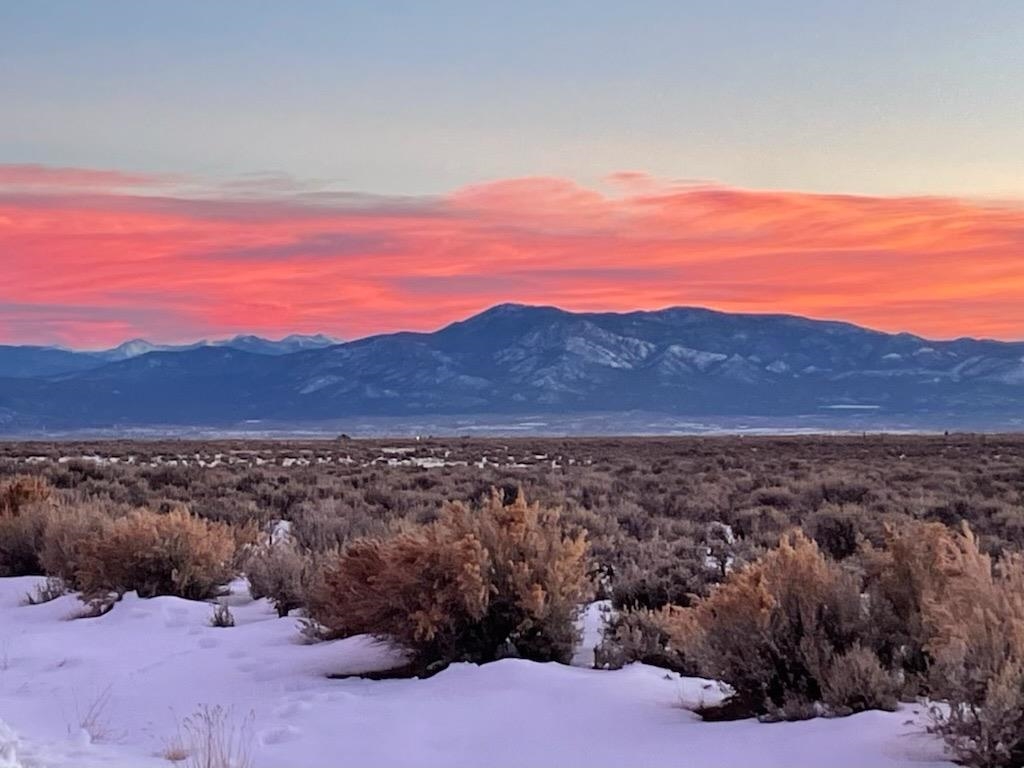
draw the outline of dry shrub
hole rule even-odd
[[[832,504],[826,504],[807,519],[804,527],[823,551],[835,560],[843,560],[855,554],[860,547],[861,536],[859,527],[866,516],[861,508],[840,507]]]
[[[617,611],[604,627],[601,642],[595,649],[594,667],[605,669],[619,669],[627,664],[637,662],[665,668],[684,674],[696,674],[697,670],[692,661],[688,660],[682,650],[672,644],[672,635],[678,621],[685,613],[685,609],[669,605],[658,609],[634,608]]]
[[[235,626],[235,620],[229,606],[224,604],[217,604],[212,612],[210,620],[210,626],[217,628],[229,628]]]
[[[21,508],[18,514],[0,515],[0,576],[18,576],[43,574],[43,569],[39,557],[46,526],[47,510],[44,504],[33,504]]]
[[[87,597],[113,592],[137,591],[140,597],[172,595],[190,599],[207,599],[233,576],[232,561],[235,551],[235,543],[230,526],[194,517],[182,509],[176,509],[164,515],[141,509],[114,521],[100,533],[81,541],[81,564],[77,573],[78,586]]]
[[[221,521],[228,527],[233,539],[233,554],[232,570],[236,573],[241,571],[248,560],[251,553],[257,550],[261,543],[262,533],[258,523],[254,518],[249,520]],[[210,519],[200,515],[194,515],[200,519]]]
[[[875,651],[856,642],[850,649],[832,658],[821,681],[822,693],[822,703],[826,705],[828,712],[835,715],[844,715],[871,709],[894,709],[901,691],[899,678],[883,665]]]
[[[569,535],[563,530],[557,510],[527,504],[522,494],[506,506],[499,491],[495,491],[476,510],[458,502],[446,504],[436,522],[405,530],[389,538],[356,540],[325,573],[321,597],[311,609],[314,618],[336,635],[370,634],[392,640],[409,649],[419,672],[433,671],[453,661],[487,662],[508,654],[536,660],[569,661],[578,635],[574,622],[587,591],[587,543],[584,534]]]
[[[620,556],[631,558],[621,567],[613,570],[614,576],[610,595],[615,609],[641,608],[656,609],[666,605],[689,605],[696,595],[703,593],[714,575],[708,568],[706,555],[698,541],[688,536],[679,536],[671,540],[658,536],[645,541],[624,541],[619,550]]]
[[[59,505],[48,511],[38,556],[43,570],[48,575],[61,578],[70,588],[78,588],[78,574],[83,564],[83,548],[87,543],[104,537],[113,520],[113,516],[104,505],[93,503]]]
[[[924,622],[932,634],[927,647],[933,658],[933,690],[948,700],[948,711],[936,709],[936,728],[959,761],[977,768],[999,768],[1024,765],[1024,556],[1018,553],[1009,554],[994,566],[990,557],[979,550],[978,541],[965,524],[959,534],[948,539],[940,555],[943,570],[951,576],[941,600],[929,598],[924,603]]]
[[[885,549],[876,549],[867,544],[862,548],[861,557],[866,573],[866,586],[871,614],[869,627],[870,643],[885,664],[902,670],[907,676],[908,689],[925,686],[930,657],[926,648],[930,635],[924,621],[924,603],[942,599],[954,574],[950,571],[945,553],[954,545],[951,531],[942,524],[915,522],[885,529]]]
[[[0,483],[0,517],[17,516],[22,508],[30,504],[46,500],[50,497],[51,489],[48,483],[41,477],[30,475],[16,475]]]
[[[811,716],[821,711],[836,715],[873,708],[892,709],[895,705],[895,679],[882,668],[874,654],[858,645],[867,624],[857,579],[823,556],[816,544],[798,530],[783,537],[778,547],[753,563],[733,573],[706,598],[681,615],[673,630],[672,641],[696,662],[702,675],[726,682],[734,691],[726,709],[731,715],[794,719]]]
[[[187,761],[187,768],[250,768],[253,764],[254,723],[255,715],[251,712],[239,721],[231,710],[220,706],[203,705],[192,715],[186,718],[178,730],[178,736],[169,744],[169,750]]]
[[[265,544],[252,551],[244,563],[244,570],[249,581],[251,594],[254,599],[268,598],[273,604],[279,616],[284,618],[290,611],[307,605],[312,585],[317,575],[319,560],[310,553],[302,551],[295,542],[288,540]]]
[[[36,575],[42,573],[39,554],[45,523],[47,504],[51,491],[49,485],[39,477],[27,475],[16,475],[0,483],[0,576]]]

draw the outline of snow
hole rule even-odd
[[[611,614],[611,601],[607,600],[593,602],[588,605],[580,618],[581,641],[571,661],[574,666],[589,668],[593,667],[596,647],[601,642],[603,630]]]
[[[672,344],[667,347],[666,353],[677,358],[691,363],[699,370],[704,371],[712,364],[728,359],[728,355],[720,353],[706,351],[689,348],[678,344]]]
[[[18,757],[19,740],[12,730],[0,719],[0,768],[22,768],[23,764]]]
[[[925,708],[908,706],[895,713],[870,712],[847,718],[776,724],[754,722],[704,723],[686,708],[721,697],[717,684],[638,664],[614,672],[510,659],[482,666],[458,664],[426,680],[330,679],[327,675],[383,669],[400,662],[400,653],[364,637],[312,644],[304,644],[294,617],[279,619],[267,602],[250,600],[244,581],[236,582],[226,599],[237,621],[234,628],[210,627],[211,605],[167,597],[143,600],[131,593],[101,618],[69,620],[81,607],[74,595],[33,607],[21,602],[41,578],[0,578],[0,721],[0,768],[168,768],[162,754],[180,733],[182,721],[203,706],[221,706],[241,733],[250,734],[254,768],[301,766],[466,766],[587,766],[778,766],[948,766],[939,743],[925,732]],[[589,663],[605,606],[594,604],[583,617],[585,637],[576,661]]]
[[[332,375],[322,375],[311,379],[299,390],[299,394],[304,395],[311,394],[341,381],[340,377]]]

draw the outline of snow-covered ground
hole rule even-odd
[[[870,712],[847,718],[782,724],[702,722],[685,707],[719,696],[715,685],[638,664],[616,672],[509,660],[483,666],[458,664],[427,680],[329,679],[327,675],[385,668],[397,661],[397,654],[362,638],[303,645],[294,618],[279,619],[266,601],[252,601],[240,582],[228,599],[238,625],[230,628],[211,627],[211,605],[169,597],[141,600],[130,594],[103,618],[67,620],[81,608],[73,595],[34,607],[20,604],[40,578],[0,578],[0,768],[170,767],[164,755],[180,736],[182,721],[203,705],[225,707],[238,731],[250,739],[254,768],[453,766],[652,767],[757,766],[947,766],[939,742],[924,733],[925,712],[908,706],[895,713]],[[596,607],[587,614],[587,639],[593,643],[600,611]],[[593,656],[584,647],[576,658],[584,663]]]

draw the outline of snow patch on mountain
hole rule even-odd
[[[332,375],[324,375],[313,378],[309,381],[299,390],[299,394],[307,395],[325,388],[341,381],[340,377]]]
[[[704,371],[714,364],[727,360],[729,356],[725,354],[700,350],[691,348],[677,344],[669,344],[665,351],[665,355],[690,364],[696,369],[700,371]]]

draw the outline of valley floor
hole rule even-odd
[[[279,619],[266,602],[250,600],[244,581],[235,583],[228,598],[237,626],[228,628],[210,627],[211,605],[168,597],[142,600],[131,594],[101,618],[69,620],[82,606],[73,595],[35,606],[21,604],[41,578],[0,578],[0,768],[168,768],[168,758],[187,737],[186,719],[203,706],[222,707],[238,741],[249,746],[253,768],[460,766],[644,767],[795,766],[948,766],[939,742],[925,733],[928,718],[922,706],[905,706],[895,713],[869,712],[846,718],[779,724],[702,722],[686,708],[719,697],[716,685],[639,664],[614,672],[509,659],[484,666],[456,665],[427,680],[329,679],[328,675],[387,668],[397,661],[395,653],[364,638],[303,645],[295,618]],[[595,612],[591,612],[586,642],[593,642]]]

